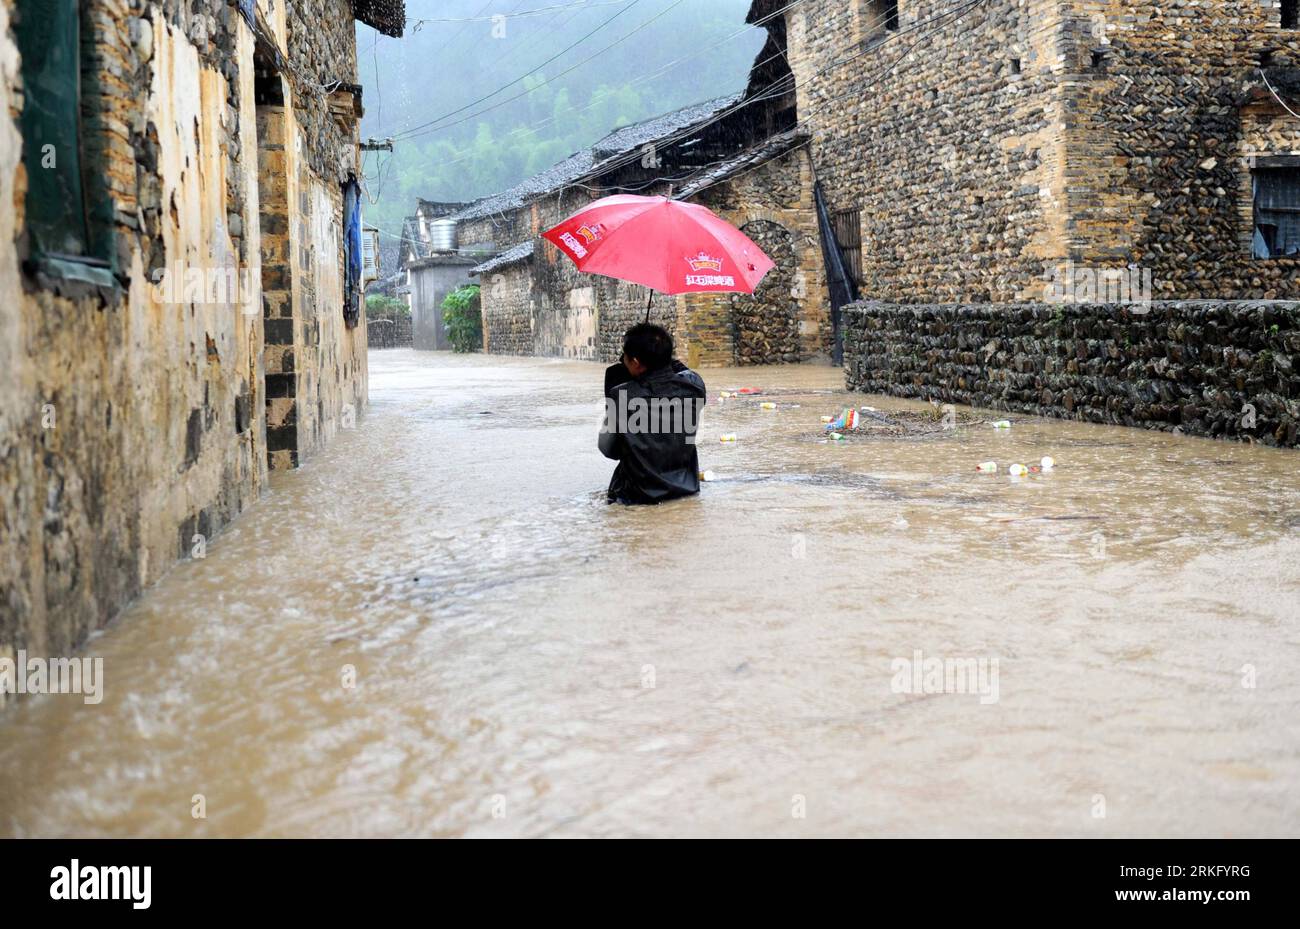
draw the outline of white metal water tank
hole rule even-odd
[[[457,224],[455,220],[449,219],[439,219],[430,223],[430,246],[432,251],[436,253],[457,251]]]

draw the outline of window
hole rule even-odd
[[[80,161],[80,27],[76,0],[51,0],[47,9],[38,10],[35,4],[24,5],[16,30],[22,61],[24,95],[21,128],[24,139],[24,160],[28,178],[26,217],[33,251],[56,255],[81,256],[89,254],[90,241],[83,194]]]
[[[20,52],[24,95],[20,126],[24,144],[23,158],[28,180],[25,208],[28,259],[56,277],[71,277],[103,286],[114,286],[110,264],[112,223],[89,209],[88,185],[98,193],[101,182],[86,172],[82,119],[81,28],[78,0],[49,0],[40,4],[22,4],[14,31]]]
[[[831,224],[836,240],[839,245],[847,273],[856,285],[860,287],[863,282],[861,236],[861,211],[857,209],[839,211],[831,215]]]
[[[899,8],[898,0],[886,0],[875,5],[880,8],[884,20],[883,24],[886,30],[891,31],[897,31],[899,27]]]
[[[1282,0],[1281,5],[1281,26],[1285,29],[1297,29],[1300,25],[1300,0]]]
[[[898,0],[862,0],[858,7],[859,13],[859,30],[862,37],[868,42],[874,43],[881,41],[886,32],[898,31],[899,25],[899,7]]]
[[[362,286],[379,279],[379,230],[374,226],[363,225],[362,232]]]
[[[1300,157],[1259,158],[1253,177],[1254,197],[1254,228],[1251,253],[1258,258],[1300,257]]]

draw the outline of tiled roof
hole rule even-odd
[[[430,252],[428,245],[421,236],[417,217],[413,216],[406,216],[403,222],[401,237],[403,243],[409,242],[416,257],[420,258],[427,257]]]
[[[737,102],[741,94],[732,94],[689,106],[612,131],[589,148],[578,152],[540,173],[501,193],[483,199],[450,218],[459,220],[479,218],[517,208],[536,198],[587,176],[596,174],[611,160],[707,120]]]
[[[471,269],[470,274],[475,275],[482,275],[502,267],[525,260],[533,255],[535,248],[535,240],[530,239],[516,245]]]
[[[687,198],[704,189],[751,168],[776,158],[803,143],[809,138],[809,134],[796,128],[773,136],[754,146],[741,152],[724,162],[715,166],[675,192],[674,197],[681,199]]]
[[[535,198],[581,177],[589,171],[596,161],[589,149],[574,154],[540,173],[503,192],[479,200],[467,209],[450,217],[457,220],[474,219],[514,209]]]
[[[404,0],[352,0],[353,15],[356,19],[391,37],[402,37],[405,22],[405,11]]]
[[[706,120],[739,101],[741,94],[737,93],[695,104],[618,129],[613,131],[593,145],[592,150],[601,160],[632,151],[644,145],[658,141],[674,133]]]

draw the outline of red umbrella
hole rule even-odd
[[[616,195],[597,200],[541,234],[572,259],[579,270],[637,283],[667,294],[706,292],[730,292],[751,293],[774,264],[746,235],[702,206],[656,196]]]

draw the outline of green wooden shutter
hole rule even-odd
[[[24,142],[24,161],[28,176],[26,222],[34,252],[53,257],[65,256],[90,257],[90,241],[81,170],[80,125],[80,32],[77,0],[22,0],[16,34],[21,55],[24,96],[21,125]]]

